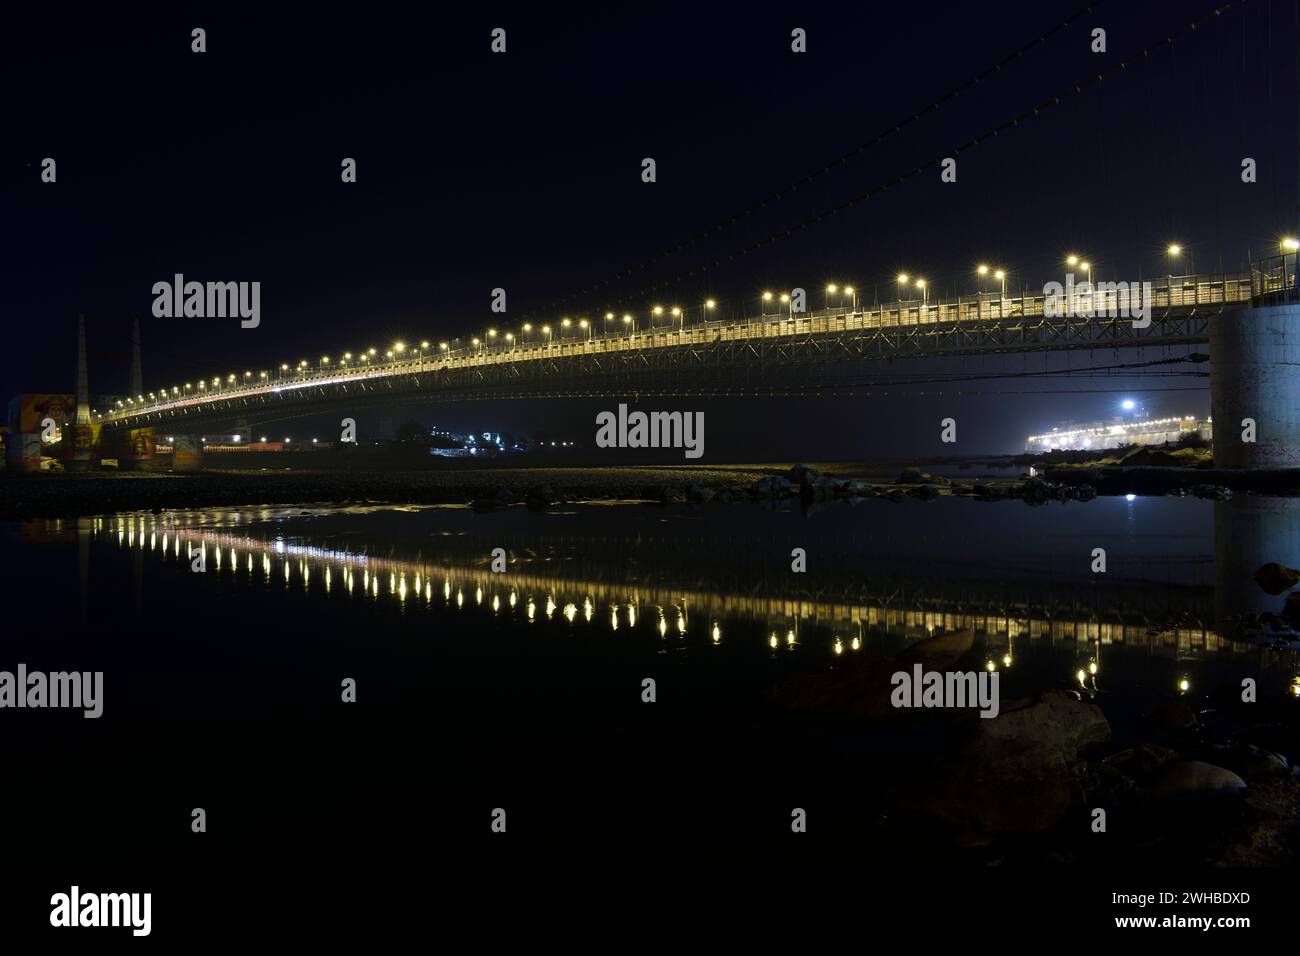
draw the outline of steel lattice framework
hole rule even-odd
[[[901,302],[865,311],[842,309],[641,331],[622,335],[500,344],[422,354],[418,350],[384,363],[300,369],[255,383],[199,384],[199,392],[171,390],[136,404],[132,399],[97,420],[106,427],[205,426],[236,422],[255,424],[404,401],[600,397],[740,395],[789,395],[841,387],[894,361],[1039,352],[1198,345],[1208,343],[1213,316],[1251,302],[1250,276],[1215,276],[1157,289],[1146,321],[1123,317],[1122,298],[1103,295],[1057,315],[1043,296],[1002,297],[986,295],[944,303]]]

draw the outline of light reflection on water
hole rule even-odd
[[[1288,682],[1296,675],[1296,651],[1262,649],[1227,635],[1224,616],[1281,603],[1258,593],[1252,570],[1266,560],[1299,563],[1296,502],[1275,499],[1222,501],[1119,500],[1041,509],[955,501],[905,510],[881,503],[876,510],[844,507],[828,521],[751,508],[707,512],[600,509],[599,520],[589,520],[580,509],[561,518],[524,514],[483,516],[406,508],[304,513],[280,509],[120,515],[90,519],[28,523],[25,535],[57,537],[74,529],[95,542],[147,555],[183,574],[197,558],[213,577],[204,587],[231,582],[328,600],[391,602],[405,615],[440,606],[462,614],[481,614],[525,628],[545,622],[651,638],[666,645],[719,647],[737,640],[761,654],[809,654],[830,661],[864,651],[894,653],[904,645],[938,633],[971,628],[984,650],[987,670],[1010,669],[1037,647],[1069,659],[1064,672],[1080,690],[1095,692],[1112,647],[1160,657],[1188,684],[1201,661],[1250,653]],[[1083,558],[1098,541],[1111,552],[1107,575],[1089,575]],[[787,564],[792,542],[812,556],[809,574],[794,574]],[[505,546],[510,557],[505,572],[491,571],[490,553]]]

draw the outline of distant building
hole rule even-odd
[[[1191,416],[1179,418],[1147,419],[1133,421],[1125,420],[1053,429],[1050,433],[1027,437],[1026,452],[1036,454],[1056,450],[1102,450],[1134,445],[1153,445],[1175,442],[1195,436],[1208,441],[1212,440],[1212,420]]]

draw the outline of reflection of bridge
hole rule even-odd
[[[661,637],[700,638],[717,643],[743,622],[779,647],[814,640],[832,654],[858,649],[866,638],[896,646],[949,630],[971,628],[999,648],[1015,640],[1093,647],[1125,645],[1182,658],[1255,649],[1223,637],[1203,621],[1209,616],[1209,595],[1195,588],[1181,592],[1182,608],[1150,596],[1150,583],[1108,590],[1104,600],[1080,602],[1067,586],[1055,590],[1034,584],[991,591],[986,584],[944,584],[942,579],[910,585],[856,573],[857,585],[833,580],[810,589],[794,575],[771,581],[730,575],[726,566],[710,567],[707,585],[702,583],[700,567],[685,571],[661,564],[641,580],[625,580],[627,566],[593,557],[582,563],[560,560],[534,536],[524,536],[517,547],[496,534],[512,553],[506,572],[491,572],[486,547],[452,538],[436,556],[395,556],[258,536],[237,530],[213,529],[154,515],[129,515],[89,520],[96,536],[131,550],[152,553],[188,572],[195,555],[201,555],[206,572],[239,576],[268,585],[324,595],[334,592],[415,606],[436,602],[518,615],[527,622],[559,617],[618,630],[641,626],[656,629]]]
[[[336,406],[353,407],[404,398],[496,398],[555,395],[726,394],[816,386],[818,380],[833,384],[835,372],[857,363],[889,359],[1208,343],[1211,316],[1252,300],[1252,275],[1194,275],[1153,284],[1148,324],[1134,323],[1127,289],[1102,289],[1073,296],[1065,315],[1050,315],[1047,295],[990,293],[948,301],[901,300],[867,309],[840,308],[753,317],[738,321],[709,321],[643,330],[616,320],[614,335],[585,318],[554,335],[549,326],[498,334],[495,329],[470,343],[426,343],[340,357],[278,370],[235,373],[133,396],[95,418],[104,425],[132,427],[238,420],[254,423],[312,414]]]

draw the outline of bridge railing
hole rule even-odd
[[[534,342],[486,343],[431,353],[413,350],[399,359],[343,367],[335,366],[287,370],[268,380],[229,383],[175,397],[134,405],[99,416],[100,421],[118,421],[148,412],[179,410],[207,403],[340,383],[358,382],[433,371],[660,348],[705,346],[722,341],[765,339],[953,323],[1047,317],[1050,310],[1048,295],[1021,290],[1017,293],[986,292],[931,303],[922,299],[901,299],[860,308],[838,307],[803,313],[767,314],[737,320],[713,319],[685,326],[653,328]],[[1211,274],[1160,277],[1152,282],[1146,305],[1155,310],[1184,309],[1260,301],[1274,295],[1295,295],[1295,254],[1257,263],[1250,274]],[[1068,315],[1107,318],[1129,315],[1136,304],[1135,290],[1101,282],[1095,289],[1057,301],[1054,306]]]
[[[1259,305],[1271,305],[1300,301],[1297,286],[1297,253],[1293,252],[1259,260],[1251,263],[1251,294],[1253,303]]]

